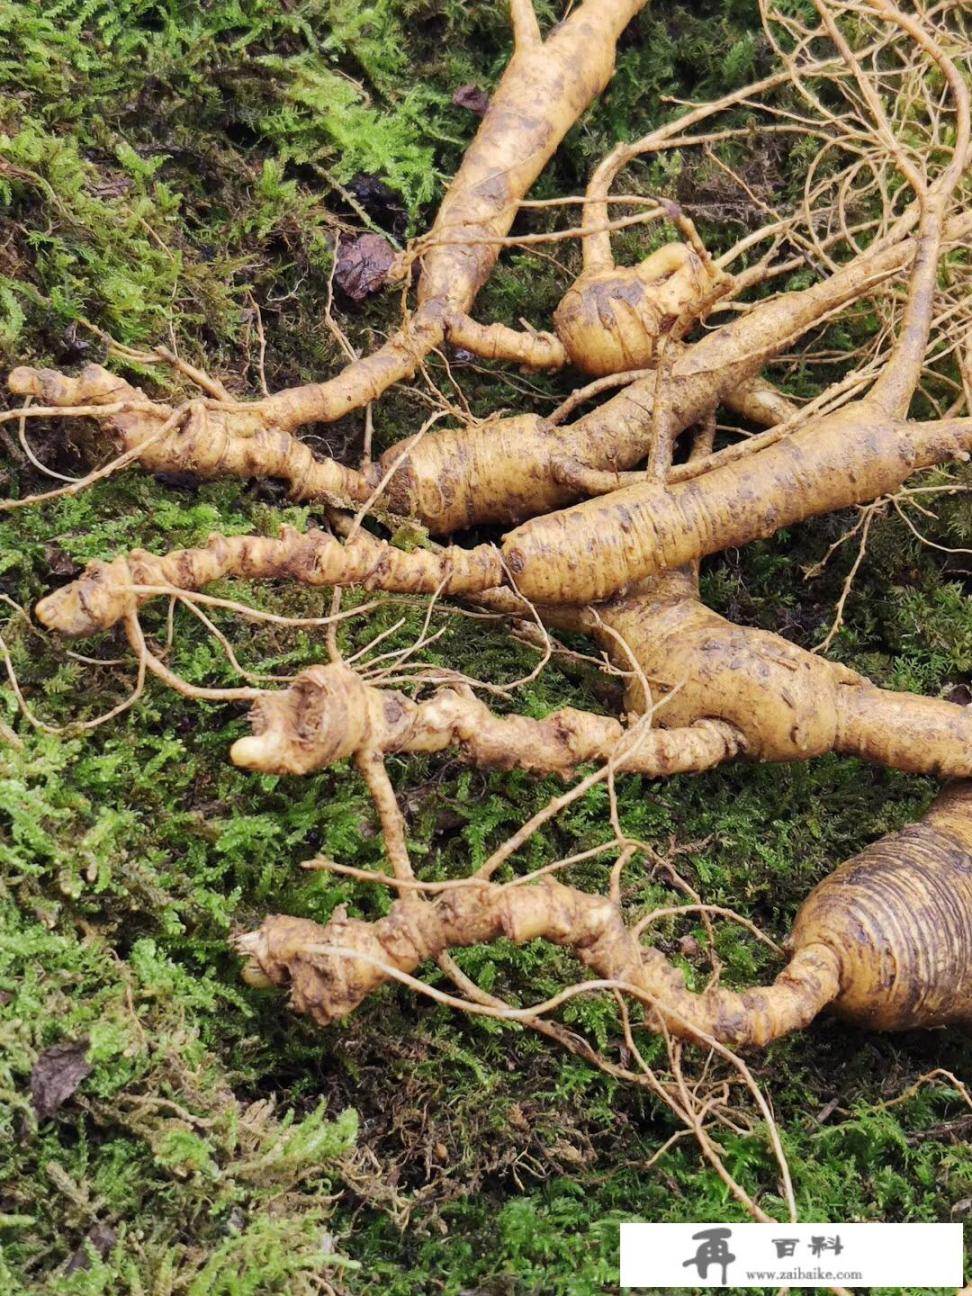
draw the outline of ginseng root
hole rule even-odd
[[[383,918],[369,923],[337,913],[327,925],[284,916],[269,916],[259,930],[237,938],[238,947],[248,960],[243,975],[252,983],[289,988],[291,1006],[323,1026],[346,1016],[383,983],[453,949],[507,938],[519,943],[542,938],[567,948],[597,977],[616,984],[643,1004],[647,1026],[682,1037],[712,1039],[731,1047],[762,1046],[808,1024],[825,1008],[863,1029],[896,1031],[972,1022],[972,783],[947,787],[921,822],[884,838],[845,863],[813,890],[797,914],[789,942],[791,961],[771,986],[742,992],[716,987],[696,993],[659,951],[643,946],[636,928],[627,927],[616,903],[548,879],[525,885],[468,882],[445,891],[431,902],[408,894]]]
[[[899,149],[895,161],[914,191],[920,210],[908,296],[899,331],[885,366],[866,397],[809,422],[789,436],[748,459],[728,464],[690,483],[666,484],[667,463],[649,480],[526,523],[504,538],[504,559],[521,593],[534,602],[596,602],[644,577],[771,534],[794,522],[877,498],[897,488],[913,472],[953,458],[966,458],[972,445],[972,418],[916,424],[905,419],[920,376],[931,325],[946,206],[965,169],[970,143],[969,92],[961,74],[936,40],[886,0],[868,0],[868,6],[907,32],[942,73],[955,110],[955,140],[949,164],[931,185]],[[881,106],[861,74],[862,87],[880,128],[884,124]],[[822,9],[833,38],[857,73],[861,68]],[[582,553],[568,566],[562,555]]]
[[[556,332],[563,345],[566,359],[583,372],[595,376],[642,369],[655,362],[664,341],[683,332],[732,289],[733,279],[713,262],[692,225],[674,204],[666,204],[667,213],[686,234],[686,241],[665,244],[634,267],[616,267],[608,243],[606,249],[586,238],[583,243],[584,270],[567,291],[553,315]]]
[[[387,561],[362,568],[355,560],[340,561],[340,546],[333,547],[328,582],[313,568],[309,584],[357,585],[393,592],[477,593],[508,584],[535,604],[596,604],[641,579],[775,533],[779,528],[892,493],[918,470],[969,457],[972,446],[972,416],[919,423],[898,419],[874,402],[858,402],[807,426],[751,457],[730,462],[700,477],[665,486],[646,482],[533,520],[508,533],[499,548],[490,544],[408,552],[383,545]],[[114,623],[125,600],[129,560],[122,556],[109,563],[92,563],[77,581],[41,601],[37,613],[50,627],[66,633],[91,633]],[[156,558],[138,550],[131,562],[163,566],[174,575],[168,582],[191,590],[214,578],[204,550],[194,548]],[[274,562],[246,567],[222,566],[217,574],[307,577],[287,567],[287,550],[303,540],[313,549],[320,541],[294,535]],[[271,552],[272,544],[254,536],[233,538],[235,551]],[[84,619],[64,618],[59,609],[80,604]],[[94,581],[100,588],[97,609],[85,592]],[[120,581],[119,598],[109,589],[112,579]],[[222,537],[213,536],[208,547],[219,546]]]
[[[616,41],[646,0],[584,0],[543,39],[530,0],[510,0],[515,51],[490,100],[485,116],[442,202],[433,226],[418,248],[420,269],[416,309],[380,349],[352,363],[328,381],[283,390],[254,403],[211,407],[206,425],[210,435],[225,433],[247,436],[263,429],[288,432],[311,422],[334,420],[377,399],[390,385],[413,376],[426,357],[455,330],[465,346],[476,327],[467,314],[492,270],[521,201],[578,118],[607,85],[613,73]],[[563,346],[554,335],[521,333],[508,328],[524,361],[539,367],[563,362]],[[171,414],[159,406],[155,426]]]
[[[693,575],[681,571],[593,610],[537,609],[549,625],[590,633],[628,680],[625,703],[629,717],[651,716],[656,727],[638,734],[614,719],[569,708],[542,719],[495,715],[467,689],[445,689],[419,704],[398,693],[371,687],[346,666],[310,667],[289,688],[259,697],[252,711],[254,735],[237,741],[230,755],[236,764],[268,773],[303,774],[358,752],[437,751],[457,746],[470,764],[567,774],[584,762],[617,759],[616,769],[656,777],[703,770],[735,757],[772,762],[813,759],[830,752],[855,755],[894,769],[946,778],[972,778],[972,709],[944,700],[880,689],[856,672],[806,650],[771,632],[733,625],[698,601]]]
[[[406,552],[361,531],[345,542],[320,529],[302,533],[285,526],[278,537],[212,535],[203,547],[174,551],[160,557],[138,549],[108,562],[94,562],[76,579],[39,601],[35,610],[41,623],[66,635],[88,635],[113,626],[144,602],[169,592],[198,590],[212,582],[232,575],[250,579],[289,579],[313,587],[348,584],[422,594],[466,594],[501,584],[503,577],[501,558],[494,546],[439,552],[422,549]]]
[[[742,744],[737,730],[719,721],[702,720],[681,730],[626,729],[618,720],[566,707],[540,720],[519,716],[497,716],[465,686],[441,688],[429,699],[417,703],[400,692],[373,687],[346,665],[334,663],[305,670],[287,690],[268,692],[256,701],[251,712],[253,735],[237,740],[229,754],[236,765],[269,773],[303,774],[360,753],[435,752],[452,747],[460,748],[466,761],[477,766],[526,769],[536,773],[570,775],[580,764],[613,760],[617,769],[656,777],[709,768],[736,754]]]
[[[538,415],[516,415],[456,429],[437,429],[397,443],[362,471],[314,455],[306,443],[263,420],[259,405],[226,406],[224,401],[200,400],[190,404],[180,425],[158,434],[175,412],[169,404],[150,402],[143,392],[100,366],[88,365],[77,377],[20,366],[7,377],[10,391],[62,409],[107,407],[99,421],[120,455],[137,451],[140,464],[151,472],[188,471],[205,478],[266,476],[288,481],[293,497],[359,504],[368,500],[387,476],[382,505],[393,514],[413,518],[438,536],[486,523],[513,524],[558,509],[584,495],[615,489],[618,474],[633,467],[650,453],[655,376],[641,378],[572,424],[555,427]],[[859,298],[903,269],[915,255],[915,240],[908,238],[861,255],[818,284],[759,306],[684,349],[674,358],[665,386],[669,423],[674,436],[706,416],[721,402],[756,424],[770,428],[798,413],[759,373],[766,363],[831,311]],[[945,234],[952,241],[972,232],[972,214],[950,221]],[[670,483],[698,474],[704,466],[681,465],[668,474]],[[729,446],[704,467],[720,466],[739,451]]]
[[[684,569],[647,583],[594,609],[558,615],[558,609],[538,609],[549,624],[585,629],[629,678],[625,703],[629,712],[639,714],[654,704],[659,724],[680,729],[706,716],[731,725],[742,737],[741,751],[753,761],[809,760],[831,751],[860,757],[891,768],[945,778],[972,778],[972,709],[949,701],[880,689],[863,676],[768,631],[733,624],[699,602],[694,574]],[[648,681],[653,697],[646,698],[642,680]]]

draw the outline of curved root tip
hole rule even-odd
[[[7,388],[13,394],[23,396],[40,396],[43,390],[40,372],[29,367],[21,366],[10,371],[7,378]]]
[[[36,617],[46,628],[70,637],[91,635],[112,627],[136,607],[136,598],[128,588],[132,582],[132,576],[124,559],[117,559],[112,563],[92,563],[79,578],[39,600],[34,609]]]
[[[57,591],[44,597],[35,604],[34,612],[38,621],[48,629],[60,630],[59,603],[58,595],[61,591]]]
[[[235,741],[229,752],[231,762],[240,768],[266,774],[305,774],[316,766],[301,757],[303,753],[295,734],[288,706],[293,690],[286,690],[279,694],[268,693],[254,703],[250,713],[251,733]]]
[[[266,956],[266,941],[260,930],[239,934],[233,937],[232,944],[236,952],[243,956],[244,962],[240,972],[241,979],[248,985],[254,988],[263,989],[274,987],[275,983],[264,969],[263,962]]]
[[[87,365],[78,376],[71,376],[52,369],[37,369],[26,366],[15,368],[7,375],[7,386],[12,394],[39,398],[48,404],[68,407],[79,405],[106,403],[138,394],[129,384],[100,365]]]
[[[260,735],[247,735],[234,742],[230,750],[230,759],[234,765],[240,768],[266,773],[284,773],[291,772],[291,763],[284,759],[284,750],[281,744],[275,741],[271,731]]]

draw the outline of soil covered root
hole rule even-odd
[[[880,689],[857,672],[804,649],[772,632],[733,624],[698,601],[694,574],[683,569],[647,583],[592,610],[537,609],[551,626],[583,627],[628,677],[626,707],[632,715],[657,706],[656,719],[662,726],[686,727],[705,717],[724,721],[742,736],[742,751],[748,759],[763,761],[807,760],[832,751],[853,755],[899,770],[945,778],[972,778],[972,708],[944,700]],[[646,699],[644,681],[650,681],[651,697]]]
[[[306,669],[287,690],[269,692],[255,703],[251,715],[254,734],[236,741],[230,755],[236,765],[264,772],[302,774],[359,753],[432,752],[458,747],[469,764],[568,776],[581,764],[614,760],[618,769],[657,777],[709,768],[736,754],[741,747],[737,731],[720,721],[703,720],[683,729],[629,731],[616,719],[565,707],[541,720],[518,716],[497,716],[464,685],[439,689],[430,699],[416,703],[401,692],[373,687],[346,665],[335,663]]]
[[[254,983],[289,987],[292,1006],[324,1026],[347,1015],[381,984],[453,949],[508,938],[520,943],[541,938],[570,949],[597,978],[618,983],[643,1002],[648,1026],[688,1038],[708,1037],[730,1047],[760,1046],[809,1024],[826,1007],[864,1029],[897,1030],[932,1027],[972,1021],[972,783],[947,787],[922,822],[879,840],[818,885],[798,912],[790,939],[791,961],[771,986],[742,992],[716,987],[694,993],[659,951],[645,947],[613,902],[546,879],[529,885],[468,882],[439,894],[432,902],[408,896],[396,902],[386,917],[367,923],[338,912],[326,926],[285,916],[269,916],[258,931],[241,936],[236,943],[248,960],[244,975]]]

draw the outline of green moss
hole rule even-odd
[[[34,731],[4,689],[0,715],[20,739],[0,748],[0,1283],[10,1293],[145,1296],[309,1293],[320,1276],[341,1292],[585,1295],[613,1287],[619,1220],[743,1218],[689,1140],[646,1165],[677,1126],[667,1109],[515,1027],[457,1015],[389,986],[344,1025],[322,1033],[240,983],[228,936],[273,910],[326,918],[339,903],[369,918],[388,909],[387,893],[297,865],[317,853],[368,869],[382,858],[370,805],[356,774],[342,766],[303,780],[246,776],[226,763],[227,746],[246,729],[241,707],[191,704],[152,684],[133,707],[103,728],[77,728],[127,697],[135,675],[118,636],[70,645],[45,637],[4,603],[0,628],[31,705],[63,734]],[[334,371],[342,356],[322,322],[334,231],[361,223],[346,190],[359,171],[377,175],[400,195],[399,234],[425,224],[477,123],[450,99],[460,83],[493,84],[510,50],[504,7],[447,0],[74,2],[38,6],[17,0],[0,8],[0,197],[9,212],[0,258],[0,363],[73,364],[102,354],[84,318],[135,346],[170,340],[245,396],[258,392],[255,304],[266,331],[266,375],[271,388]],[[966,1073],[969,1047],[958,1034],[878,1039],[825,1022],[760,1059],[806,1218],[960,1218],[972,1190],[969,1146],[948,1133],[963,1108],[947,1083],[928,1087],[898,1108],[872,1110],[936,1065]],[[621,780],[618,807],[626,831],[653,843],[707,899],[742,911],[780,938],[807,889],[839,860],[925,809],[933,784],[832,758],[801,767],[735,767],[663,785]],[[312,511],[281,507],[267,483],[206,484],[188,492],[130,472],[59,503],[6,515],[0,561],[1,591],[26,607],[75,565],[128,548],[195,544],[214,529],[236,533],[305,524]],[[924,547],[893,512],[875,525],[834,651],[887,684],[937,694],[967,677],[972,648],[962,557]],[[638,19],[620,52],[617,77],[536,187],[541,197],[578,190],[595,157],[663,117],[660,94],[703,96],[765,70],[751,0],[657,5]],[[560,787],[552,780],[466,770],[447,756],[389,762],[423,877],[465,873]],[[707,565],[706,596],[728,614],[814,644],[822,637],[854,554],[846,545],[819,578],[801,578],[853,518],[813,524]],[[522,1004],[557,991],[577,970],[562,950],[502,943],[461,953],[461,965],[486,988]],[[482,318],[547,322],[575,255],[558,246],[559,267],[531,252],[506,255],[482,297]],[[536,663],[497,626],[444,615],[423,658],[493,680],[515,680]],[[318,637],[213,613],[251,670],[286,675],[322,656]],[[551,408],[572,381],[488,368],[455,370],[473,409]],[[86,1038],[92,1072],[55,1116],[38,1123],[28,1095],[31,1066],[48,1046]],[[531,840],[518,869],[608,840],[606,794],[598,788]],[[557,658],[514,703],[535,716],[565,702],[604,711],[608,702],[596,672]],[[169,664],[194,683],[239,682],[201,623],[179,609]],[[772,1212],[782,1208],[763,1130],[722,1136],[728,1164]],[[346,652],[388,629],[379,652],[410,644],[424,609],[393,603],[340,629]],[[329,594],[224,582],[215,592],[288,615],[325,615]],[[727,924],[716,940],[728,983],[747,984],[776,966],[764,949]],[[563,1019],[618,1058],[620,1027],[610,1001],[578,996]],[[969,503],[957,494],[912,520],[938,545],[969,546]],[[39,457],[68,473],[84,463],[74,430],[54,421],[30,426]],[[396,318],[394,297],[337,312],[353,344],[366,349]],[[406,392],[392,392],[375,411],[379,447],[413,431],[425,408]],[[660,159],[626,177],[645,190],[711,183],[703,166]],[[674,901],[667,874],[635,865],[624,876],[631,908]],[[658,923],[656,942],[701,980],[706,960],[680,954],[680,936],[707,937],[694,919]],[[96,1223],[115,1230],[114,1249],[64,1274]],[[810,154],[800,148],[775,163],[785,193],[795,192]],[[353,456],[360,419],[320,430],[332,448]],[[23,495],[42,479],[10,452],[7,489]],[[596,861],[570,869],[567,880],[602,891],[606,869]],[[791,391],[814,391],[826,373],[786,371]],[[658,234],[627,233],[618,254],[633,260]],[[718,247],[734,229],[701,213],[705,236]],[[165,641],[165,608],[145,610],[146,631]],[[137,380],[163,388],[173,380],[143,365]],[[571,217],[528,212],[524,230]],[[663,1067],[658,1042],[643,1040],[646,1057]],[[835,327],[826,346],[855,345]]]

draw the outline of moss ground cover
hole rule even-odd
[[[315,1291],[570,1296],[613,1290],[619,1220],[743,1218],[688,1139],[648,1163],[677,1127],[669,1112],[529,1035],[385,991],[345,1025],[323,1035],[240,983],[227,937],[272,910],[325,918],[338,903],[371,917],[388,903],[371,888],[296,866],[316,853],[372,868],[381,854],[364,788],[348,767],[300,780],[246,777],[225,756],[246,725],[239,706],[191,704],[151,684],[136,705],[103,728],[50,734],[25,723],[7,687],[0,708],[0,1289],[14,1293],[264,1296]],[[339,344],[323,324],[336,234],[378,229],[399,241],[425,224],[477,123],[452,97],[460,85],[490,87],[510,50],[505,7],[446,0],[246,0],[25,3],[0,5],[0,366],[98,360],[102,345],[88,322],[135,347],[167,341],[243,395],[259,392],[261,327],[269,388],[321,377],[342,363]],[[891,1109],[879,1108],[936,1066],[968,1078],[970,1046],[959,1032],[871,1038],[825,1022],[754,1062],[783,1134],[804,1219],[964,1219],[972,1210],[972,1165],[963,1108],[947,1076]],[[839,860],[927,807],[934,785],[834,758],[805,766],[726,769],[660,786],[625,780],[619,807],[625,829],[654,843],[709,900],[741,910],[778,937],[811,885]],[[307,521],[270,482],[207,484],[124,473],[70,499],[6,516],[0,548],[0,628],[24,691],[50,727],[92,718],[125,697],[134,679],[120,638],[69,645],[44,638],[17,611],[95,556]],[[941,695],[964,686],[972,661],[966,558],[925,547],[894,513],[876,522],[833,653],[888,686]],[[658,2],[624,37],[615,81],[536,186],[539,197],[579,191],[595,158],[672,110],[659,97],[720,94],[767,65],[751,0],[709,0],[700,6]],[[424,877],[464,872],[547,800],[556,785],[512,774],[470,772],[446,757],[390,764]],[[825,519],[708,565],[702,592],[722,612],[814,644],[822,637],[854,555],[849,546],[814,580],[803,577],[852,518]],[[555,261],[528,251],[507,254],[481,298],[481,318],[545,324],[566,279]],[[524,1002],[554,992],[573,972],[560,950],[500,945],[459,960],[482,985]],[[427,655],[487,679],[514,679],[535,659],[496,625],[453,617]],[[727,205],[718,170],[661,157],[630,181],[692,201],[707,239],[725,238]],[[454,371],[473,409],[551,408],[571,383],[465,364]],[[216,614],[248,668],[286,674],[322,656],[314,636]],[[28,1081],[38,1058],[62,1041],[86,1041],[90,1073],[58,1112],[39,1120]],[[597,709],[610,700],[595,672],[556,659],[519,699],[535,715],[565,703]],[[605,839],[605,797],[596,789],[529,846],[532,865]],[[168,661],[192,683],[236,683],[217,643],[183,610]],[[772,1214],[782,1202],[762,1129],[722,1138],[727,1165]],[[423,609],[392,604],[341,629],[349,651],[404,618],[382,647],[403,646],[417,635]],[[357,307],[339,298],[335,315],[355,347],[370,348],[397,316],[391,293]],[[749,160],[751,182],[794,193],[811,154],[768,145]],[[37,458],[68,475],[86,463],[80,430],[53,423],[30,429]],[[320,616],[326,595],[228,584],[220,592],[273,611]],[[771,965],[746,935],[727,927],[718,939],[726,980],[744,984]],[[970,506],[957,494],[922,521],[927,538],[955,550],[970,544]],[[375,411],[379,449],[414,430],[425,407],[402,390]],[[608,1002],[578,998],[564,1019],[617,1050],[620,1023]],[[704,929],[660,923],[658,941],[703,975]],[[0,449],[5,494],[44,488],[13,436]],[[354,417],[319,431],[331,451],[355,453],[362,421]],[[627,877],[632,905],[671,896],[662,873]],[[827,334],[836,351],[874,324],[865,309]],[[828,377],[794,364],[784,376],[794,394],[807,394]],[[137,379],[174,393],[179,383],[156,368],[134,369]],[[602,889],[602,870],[585,864],[569,880]],[[620,236],[617,251],[645,252],[644,233]],[[164,639],[165,609],[145,613],[147,627]],[[523,229],[565,217],[531,212]]]

